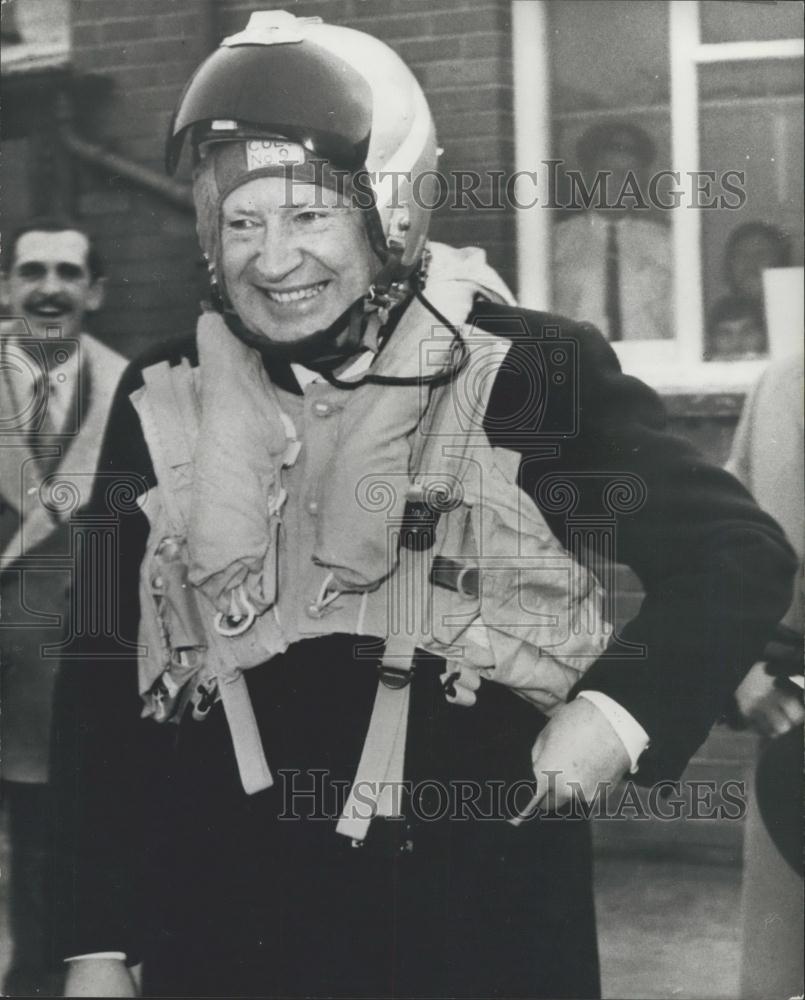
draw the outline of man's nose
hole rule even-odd
[[[45,294],[54,294],[63,291],[63,281],[59,276],[55,268],[47,268],[40,282],[40,291]]]
[[[261,247],[255,261],[255,265],[262,279],[271,282],[277,282],[293,272],[303,261],[303,251],[297,240],[281,225],[269,226],[265,228]]]

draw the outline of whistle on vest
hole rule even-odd
[[[158,721],[172,716],[187,681],[200,669],[207,646],[202,620],[193,589],[188,580],[188,569],[183,555],[181,541],[168,535],[161,543],[154,554],[154,567],[151,583],[161,627],[170,658],[169,666],[152,688],[152,701]]]
[[[460,502],[447,488],[441,485],[437,487],[414,484],[409,487],[400,530],[400,545],[411,551],[429,551],[435,543],[436,531],[441,515],[459,506]]]
[[[411,551],[427,551],[433,547],[435,540],[435,533],[439,518],[439,513],[423,501],[408,499],[404,511],[402,524],[400,530],[400,545]]]

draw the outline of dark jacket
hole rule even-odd
[[[478,301],[473,319],[483,329],[512,339],[513,345],[493,387],[484,427],[492,445],[515,449],[521,453],[520,486],[540,507],[559,541],[575,549],[578,525],[595,525],[585,536],[588,554],[601,570],[613,558],[633,568],[647,594],[639,612],[577,685],[609,694],[632,713],[652,740],[640,763],[639,781],[678,777],[724,707],[728,696],[758,656],[789,604],[795,561],[781,531],[734,478],[703,459],[689,443],[668,433],[661,399],[641,382],[622,373],[615,354],[595,328],[558,317]],[[149,816],[166,807],[154,777],[172,771],[176,729],[140,721],[135,662],[122,653],[119,639],[136,640],[138,611],[137,580],[148,529],[145,516],[135,508],[119,516],[120,534],[112,576],[119,608],[118,636],[85,643],[88,658],[66,671],[61,684],[58,749],[64,810],[63,865],[78,893],[64,893],[65,952],[123,949],[136,956],[144,892],[137,884],[145,854],[161,850],[140,840]],[[309,762],[318,759],[308,746],[320,743],[323,754],[343,737],[318,718],[311,697],[274,718],[275,702],[292,699],[315,669],[300,652],[294,662],[296,686],[274,689],[264,704],[275,755],[296,765],[289,747]],[[112,420],[100,468],[136,479],[142,491],[155,479],[136,414],[126,398],[151,358],[128,372]],[[534,707],[510,697],[497,733],[487,734],[487,759],[508,741],[519,748],[516,766],[502,756],[500,768],[514,778],[528,769],[530,744],[543,721]],[[326,713],[360,715],[370,708],[374,678],[342,704],[342,687],[328,688]],[[367,719],[356,722],[357,740],[332,767],[351,778]],[[490,683],[478,717],[494,728],[498,701],[509,693]],[[430,725],[414,726],[410,740],[416,762],[416,735],[439,741],[431,712]],[[295,383],[288,368],[269,368],[272,378],[287,388]],[[190,342],[171,352],[174,359],[195,354]],[[461,710],[461,727],[473,727],[472,711]],[[278,674],[258,668],[253,679]],[[101,513],[108,491],[97,499]],[[293,648],[283,662],[294,661]]]

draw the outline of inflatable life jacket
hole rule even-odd
[[[143,501],[152,528],[141,572],[140,683],[145,715],[177,722],[187,709],[201,720],[218,698],[224,706],[244,789],[251,794],[272,784],[243,674],[305,638],[337,633],[367,635],[367,654],[381,659],[377,697],[356,779],[337,830],[360,841],[373,814],[391,815],[394,782],[401,781],[412,663],[415,649],[486,668],[485,675],[518,690],[548,714],[562,704],[579,675],[601,654],[609,635],[599,584],[559,544],[536,506],[517,485],[519,453],[490,446],[482,425],[489,394],[511,341],[462,325],[478,293],[507,301],[508,292],[477,251],[459,251],[433,244],[428,297],[461,332],[470,358],[453,381],[436,387],[363,385],[353,391],[314,381],[298,396],[270,383],[257,353],[233,336],[217,314],[201,317],[198,333],[200,366],[159,364],[144,371],[144,386],[133,395],[159,482]],[[441,369],[453,337],[414,301],[371,367],[378,375],[410,375]]]

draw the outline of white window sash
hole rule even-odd
[[[529,204],[536,196],[543,198],[546,188],[539,185],[544,175],[541,166],[551,155],[550,96],[550,66],[547,28],[548,14],[545,0],[512,0],[512,37],[515,152],[515,170],[522,178],[515,187],[515,197],[518,204]],[[518,302],[527,308],[548,309],[552,301],[551,274],[551,213],[540,205],[516,211]],[[526,174],[537,172],[540,178],[536,186],[527,180]]]
[[[692,206],[694,198],[692,174],[699,169],[700,110],[698,65],[719,62],[802,58],[805,48],[803,39],[705,44],[701,41],[699,0],[669,0],[669,43],[671,90],[672,169],[679,172],[684,193],[678,208],[670,210],[674,259],[674,340],[619,341],[613,345],[625,369],[664,391],[741,391],[751,386],[763,369],[767,360],[703,361],[704,329],[701,247],[701,212]],[[548,18],[546,0],[512,0],[512,41],[514,96],[515,170],[541,172],[541,163],[552,158]],[[551,213],[542,209],[516,210],[519,302],[528,308],[549,309],[551,305]],[[535,193],[532,181],[522,200]]]

